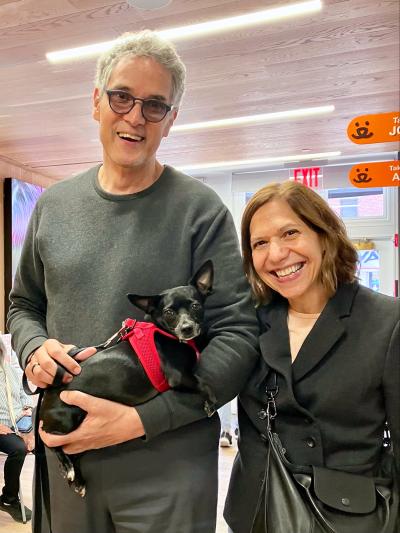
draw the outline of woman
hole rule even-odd
[[[258,313],[262,330],[260,345],[262,356],[239,401],[239,421],[240,429],[239,452],[234,465],[225,510],[225,519],[234,533],[264,533],[264,526],[260,518],[265,506],[263,491],[275,489],[271,486],[265,490],[266,442],[266,399],[265,388],[272,376],[276,376],[279,389],[276,399],[277,413],[274,429],[279,436],[289,461],[298,465],[311,465],[370,476],[381,474],[379,469],[385,423],[389,424],[397,472],[400,472],[400,434],[399,301],[360,286],[356,279],[357,253],[347,236],[342,222],[317,193],[295,182],[267,185],[252,197],[245,210],[242,222],[242,243],[244,266],[258,305]],[[362,517],[344,514],[339,533],[367,533]],[[388,532],[395,533],[396,510]]]
[[[6,359],[6,348],[0,336],[0,451],[8,455],[4,465],[4,484],[0,497],[0,511],[4,511],[11,515],[14,521],[23,522],[19,496],[19,478],[25,460],[26,454],[34,449],[34,439],[33,432],[17,434],[14,427],[13,420],[17,420],[24,416],[32,416],[32,399],[24,393],[22,385],[22,371],[9,363]],[[25,507],[26,520],[31,520],[31,510]]]

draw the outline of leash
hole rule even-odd
[[[49,533],[52,533],[51,520],[50,495],[50,487],[45,447],[44,443],[39,434],[39,412],[45,390],[38,387],[34,390],[30,389],[25,372],[23,375],[23,388],[28,395],[33,395],[38,394],[38,401],[35,409],[34,426],[35,448],[35,468],[34,491],[34,505],[32,533],[42,533],[43,506],[44,507],[49,527]],[[57,364],[57,369],[53,384],[56,382],[61,384],[66,369],[61,365]],[[74,358],[78,353],[82,351],[82,348],[73,347],[67,354]]]

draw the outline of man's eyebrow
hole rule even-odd
[[[135,96],[132,92],[130,88],[123,85],[117,85],[111,90],[120,90],[128,93],[132,95],[133,96]],[[149,95],[146,99],[156,99],[165,102],[167,102],[167,98],[165,96],[156,94],[151,94],[153,95]]]

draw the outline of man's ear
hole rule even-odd
[[[178,109],[174,109],[170,112],[170,116],[167,119],[167,121],[164,127],[163,136],[164,137],[168,137],[170,130],[171,129],[178,114]]]
[[[94,90],[92,99],[93,99],[92,117],[97,121],[99,122],[100,120],[100,99],[101,101],[100,89],[96,87]]]
[[[149,314],[157,307],[160,299],[160,295],[152,296],[144,296],[133,294],[127,294],[129,301],[135,306]]]

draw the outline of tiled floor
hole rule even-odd
[[[227,533],[227,527],[222,516],[222,512],[230,475],[231,468],[236,452],[235,448],[220,448],[219,476],[219,491],[218,516],[216,533]],[[33,467],[33,456],[29,455],[25,462],[21,478],[22,484],[22,488],[25,501],[25,505],[31,508],[32,502],[31,488]],[[0,511],[0,533],[31,533],[30,523],[25,525],[15,522],[7,513]],[[3,482],[2,474],[5,457],[0,454],[0,482]]]

